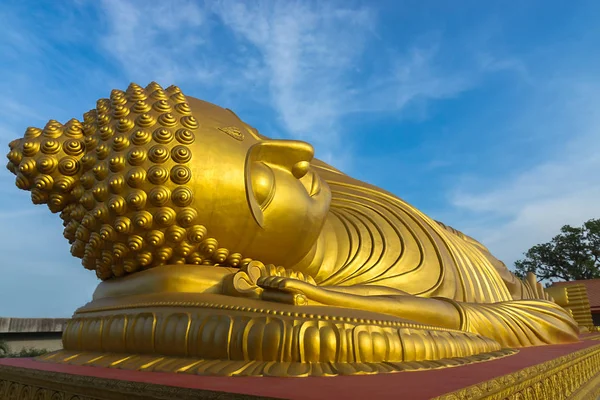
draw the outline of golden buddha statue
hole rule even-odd
[[[568,311],[554,303],[532,274],[521,282],[479,242],[432,219],[390,193],[357,180],[314,158],[313,146],[299,141],[269,140],[226,109],[184,95],[177,86],[164,89],[153,82],[145,88],[132,83],[126,91],[113,90],[109,99],[101,99],[81,122],[74,119],[63,125],[53,119],[43,129],[28,128],[23,138],[10,143],[8,169],[15,174],[17,187],[31,191],[34,204],[45,204],[64,220],[64,235],[72,245],[71,252],[102,280],[91,302],[76,311],[63,336],[64,349],[40,358],[45,361],[149,370],[207,374],[300,376],[387,372],[419,368],[436,368],[510,355],[517,347],[578,341],[579,328]]]

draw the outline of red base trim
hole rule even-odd
[[[130,381],[194,389],[198,389],[288,399],[329,399],[333,398],[360,399],[370,398],[375,399],[396,398],[401,394],[403,398],[417,399],[427,399],[451,392],[572,353],[599,344],[597,340],[587,340],[590,335],[584,335],[581,342],[563,345],[533,347],[521,349],[518,354],[496,360],[446,369],[362,376],[314,377],[302,378],[238,377],[212,377],[170,373],[145,372],[83,366],[78,366],[37,362],[31,359],[0,359],[0,365],[4,365],[70,374],[92,376],[100,378]]]

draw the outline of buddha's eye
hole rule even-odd
[[[251,181],[253,194],[261,209],[266,208],[274,196],[275,190],[275,179],[273,171],[265,164],[261,162],[253,163],[251,174]]]

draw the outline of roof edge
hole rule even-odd
[[[14,318],[0,317],[0,333],[34,333],[57,332],[62,332],[66,327],[69,318]]]

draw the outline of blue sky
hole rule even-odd
[[[549,240],[563,224],[577,225],[600,214],[600,29],[600,3],[593,1],[345,1],[206,2],[101,0],[97,1],[4,1],[0,3],[0,146],[8,153],[8,141],[22,136],[27,126],[43,126],[48,119],[65,121],[94,107],[96,98],[107,97],[112,88],[125,88],[131,81],[144,85],[152,81],[180,86],[186,94],[228,107],[269,137],[304,139],[316,145],[317,155],[348,173],[393,192],[432,216],[479,239],[510,266],[532,245]],[[70,316],[75,308],[88,301],[98,281],[70,255],[68,243],[62,237],[61,221],[44,207],[32,205],[28,194],[14,188],[14,177],[3,168],[0,175],[0,316],[29,317]]]

